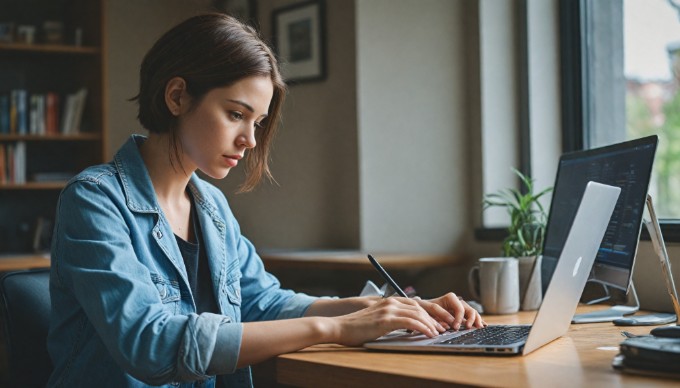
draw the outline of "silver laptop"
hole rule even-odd
[[[396,331],[362,345],[366,348],[383,350],[425,352],[474,353],[516,355],[520,354],[525,355],[558,338],[567,332],[597,253],[611,217],[620,192],[620,188],[589,181],[586,187],[552,278],[547,289],[542,303],[532,325],[490,325],[486,328],[455,331],[449,331],[431,339],[419,333],[410,334],[404,331]],[[548,223],[564,223],[572,220],[549,219]]]

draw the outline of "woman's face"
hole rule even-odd
[[[240,80],[231,86],[212,89],[192,109],[184,108],[178,117],[179,135],[183,153],[182,165],[191,170],[199,169],[212,178],[219,179],[224,178],[228,173],[244,157],[246,150],[256,147],[255,132],[261,129],[263,121],[266,117],[273,94],[273,85],[270,78],[263,76],[254,76]]]

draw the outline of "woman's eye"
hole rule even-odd
[[[265,125],[263,122],[255,122],[254,125],[256,129],[264,129]]]
[[[238,121],[242,119],[243,119],[243,114],[237,111],[230,111],[229,114],[232,119]]]

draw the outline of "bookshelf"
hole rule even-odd
[[[59,192],[69,178],[88,166],[104,162],[106,157],[107,119],[105,88],[106,72],[105,9],[107,0],[0,0],[0,104],[0,189],[0,261],[18,260],[37,254],[35,249],[46,250],[34,243],[38,225],[46,225],[51,228]],[[69,99],[81,91],[80,97]],[[7,109],[8,115],[3,116],[3,109]],[[56,101],[56,107],[49,108]]]

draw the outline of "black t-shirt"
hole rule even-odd
[[[195,215],[195,206],[192,199],[191,220],[193,225],[194,235],[196,239],[195,243],[189,242],[175,235],[186,269],[191,290],[195,301],[198,314],[205,312],[219,313],[214,294],[209,265],[205,251],[202,247],[202,235],[200,227],[200,223]]]

